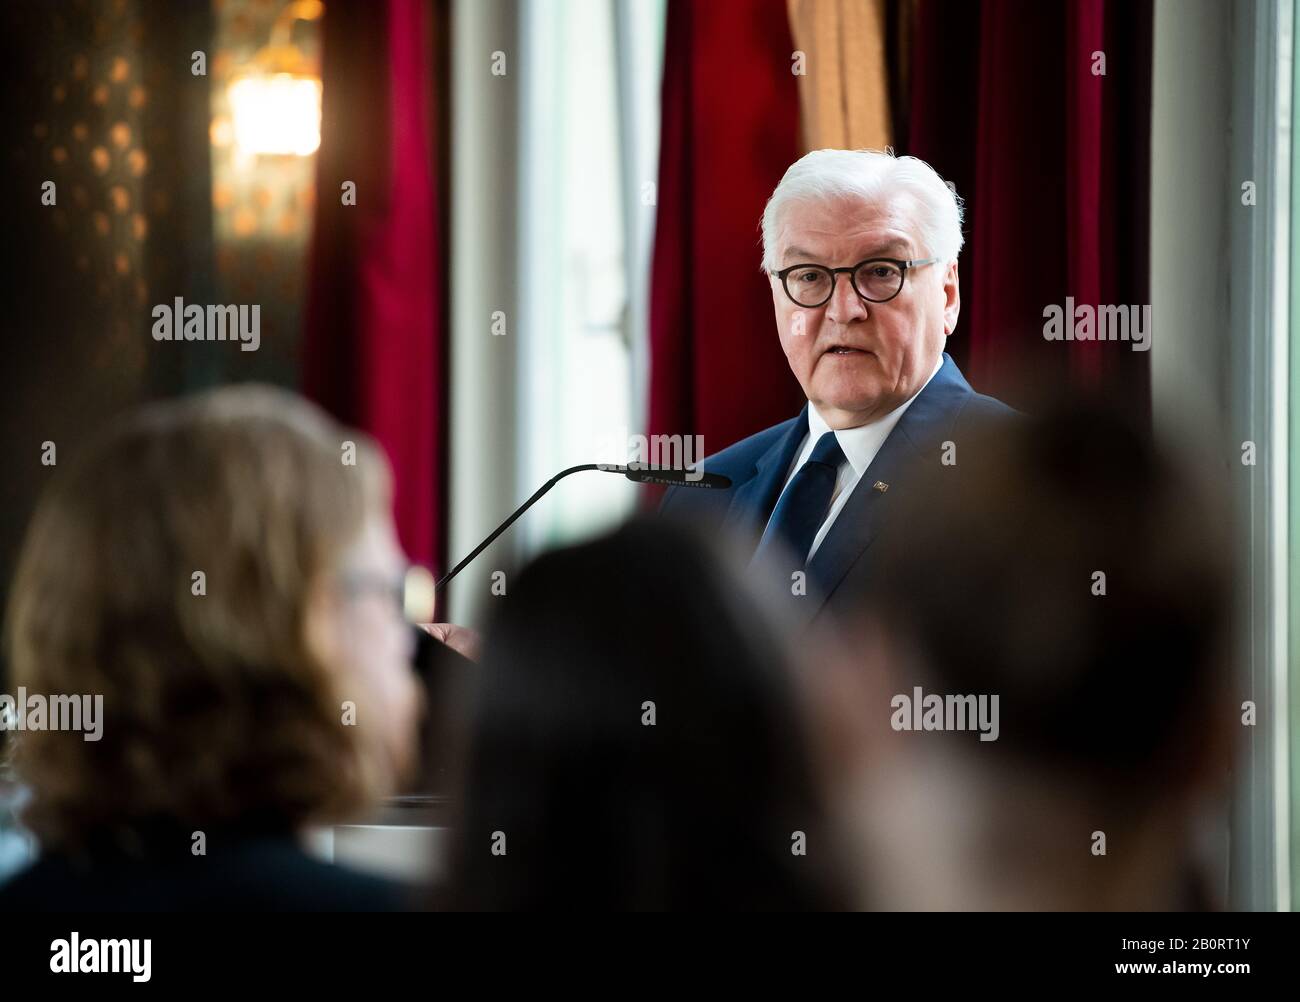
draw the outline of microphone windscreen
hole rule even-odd
[[[723,475],[694,470],[664,469],[642,469],[629,467],[624,471],[627,478],[635,482],[710,489],[729,489],[732,484],[731,479]]]

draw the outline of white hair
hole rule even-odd
[[[849,198],[875,202],[899,195],[909,196],[913,204],[915,231],[921,257],[935,257],[946,263],[956,260],[963,245],[962,226],[963,202],[928,163],[911,156],[896,157],[892,151],[824,149],[810,152],[789,167],[767,203],[762,219],[763,271],[776,271],[777,247],[786,210],[794,203]]]

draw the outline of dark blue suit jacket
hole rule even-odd
[[[908,503],[908,468],[924,461],[939,463],[944,441],[960,442],[961,438],[1019,413],[992,397],[975,393],[946,352],[940,369],[905,412],[858,483],[807,568],[807,594],[798,600],[796,617],[807,624],[826,610],[848,612],[836,607],[851,599],[856,589],[844,586],[857,575],[869,573],[867,554],[872,543],[889,521],[891,509]],[[712,530],[718,528],[742,537],[747,545],[756,545],[784,486],[787,474],[808,431],[807,405],[800,415],[745,439],[704,460],[704,470],[730,477],[733,486],[727,490],[706,490],[678,487],[669,489],[662,502],[661,513]],[[873,488],[877,481],[889,485],[883,492]]]

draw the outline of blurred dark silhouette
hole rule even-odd
[[[1230,602],[1225,524],[1214,499],[1146,436],[1108,410],[1072,405],[1008,427],[995,437],[957,442],[955,466],[934,461],[907,502],[903,531],[881,542],[881,567],[861,593],[854,655],[819,677],[823,756],[840,825],[859,864],[860,905],[889,908],[1131,909],[1204,907],[1207,897],[1190,882],[1197,822],[1226,782],[1238,705],[1228,694],[1227,636]],[[995,739],[966,730],[908,729],[917,695],[998,697]]]
[[[471,909],[816,909],[836,906],[830,883],[836,872],[811,780],[797,695],[775,623],[729,572],[728,558],[678,526],[635,521],[603,539],[542,555],[513,582],[487,637],[468,771],[464,822],[455,855],[453,906]],[[806,838],[806,855],[795,852]]]

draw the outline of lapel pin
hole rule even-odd
[[[876,481],[873,486],[874,490],[882,494],[888,490],[889,485],[882,481]]]

